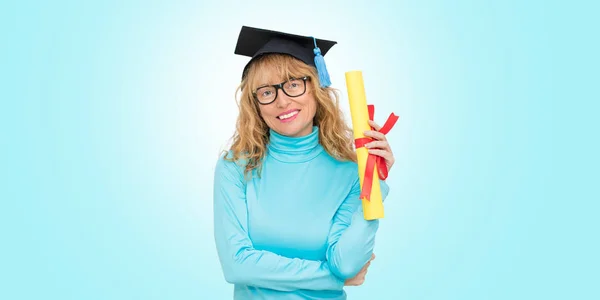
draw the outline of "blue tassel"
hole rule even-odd
[[[325,63],[324,58],[321,54],[321,50],[317,47],[315,38],[313,38],[314,40],[315,47],[313,51],[315,55],[314,61],[318,74],[321,88],[322,87],[329,87],[331,84],[330,79]]]

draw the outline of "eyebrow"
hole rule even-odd
[[[269,86],[273,85],[269,83],[262,83],[258,85],[257,85],[256,89],[263,87]]]
[[[256,90],[263,87],[271,86],[277,84],[278,84],[285,81],[285,80],[280,81],[278,80],[277,79],[277,83],[267,83],[261,82],[261,84],[257,85],[258,86],[254,89]]]
[[[276,80],[275,83],[267,83],[261,82],[261,84],[257,86],[259,87],[270,86],[278,84],[283,83],[291,79],[296,78],[296,79],[299,77],[291,76],[288,78],[281,78]]]
[[[292,76],[292,74],[288,74],[290,75],[289,78],[285,78],[285,76],[276,80],[276,83],[265,83],[264,81],[260,81],[262,82],[254,88],[254,92],[255,91],[260,88],[282,83],[290,79],[295,78],[301,78],[304,76]]]

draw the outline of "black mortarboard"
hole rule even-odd
[[[234,53],[240,55],[248,56],[252,58],[245,67],[243,72],[244,76],[248,67],[254,59],[264,54],[271,53],[281,53],[290,55],[317,69],[321,86],[326,87],[331,84],[324,61],[323,56],[338,42],[312,38],[314,37],[303,36],[245,26],[242,26]]]

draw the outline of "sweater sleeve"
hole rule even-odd
[[[215,170],[213,203],[214,217],[214,233],[217,251],[224,275],[226,281],[230,283],[272,289],[282,291],[291,291],[300,289],[315,290],[342,290],[345,281],[337,277],[330,271],[328,262],[322,261],[313,261],[286,257],[270,252],[255,249],[249,237],[247,225],[248,221],[244,179],[242,169],[234,163],[219,159]]]
[[[375,238],[379,225],[379,220],[365,220],[360,196],[360,182],[356,180],[350,193],[343,202],[334,216],[333,223],[329,235],[327,254],[327,259],[332,271],[336,276],[345,280],[354,277],[368,261],[373,253]],[[381,192],[384,201],[389,192],[389,187],[385,181],[380,180]]]

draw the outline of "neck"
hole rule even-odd
[[[286,136],[278,133],[273,130],[269,130],[270,137],[268,146],[267,146],[269,155],[276,159],[284,162],[293,163],[305,162],[311,160],[320,154],[323,150],[322,146],[319,143],[319,128],[313,125],[312,130],[309,134],[297,137]]]

